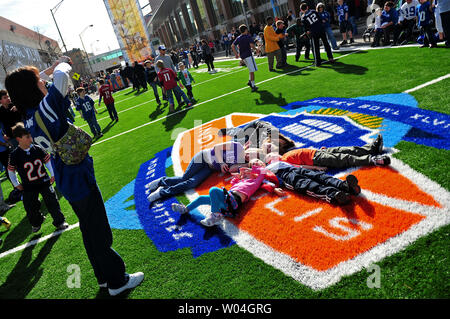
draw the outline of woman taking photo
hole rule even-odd
[[[140,284],[144,277],[144,273],[126,274],[125,265],[120,255],[111,248],[113,239],[104,204],[95,176],[92,157],[87,154],[76,164],[67,164],[67,159],[63,161],[61,154],[57,153],[52,156],[56,184],[58,188],[71,205],[78,218],[85,248],[96,277],[101,288],[108,288],[110,295],[116,295],[125,290],[133,288]],[[25,126],[30,132],[35,142],[51,153],[55,147],[53,141],[60,141],[62,137],[66,137],[70,124],[67,120],[66,111],[71,102],[67,95],[72,61],[67,57],[62,57],[49,68],[39,73],[38,69],[32,66],[22,67],[8,74],[5,80],[5,85],[13,102],[22,114]],[[45,82],[51,80],[52,75],[53,83],[47,90]],[[74,148],[84,147],[75,143]]]

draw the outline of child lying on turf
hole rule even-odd
[[[229,191],[215,187],[210,188],[209,195],[204,195],[200,196],[187,206],[176,203],[172,203],[172,209],[182,214],[188,213],[190,211],[201,205],[211,205],[211,215],[200,222],[207,227],[219,224],[225,217],[235,217],[238,212],[238,208],[250,198],[260,187],[270,192],[273,192],[279,196],[284,196],[284,191],[278,187],[278,181],[275,175],[269,171],[265,169],[265,163],[258,159],[252,159],[249,163],[250,168],[246,167],[240,168],[239,173],[233,174],[234,176],[231,182],[232,185]]]
[[[334,177],[320,171],[299,167],[290,163],[279,160],[279,157],[274,157],[267,166],[266,169],[272,172],[278,179],[280,184],[290,190],[326,201],[331,204],[344,205],[350,202],[350,195],[359,195],[361,191],[357,178],[353,175],[348,175],[345,181]],[[268,158],[272,154],[268,154]]]

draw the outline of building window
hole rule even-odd
[[[212,0],[211,3],[212,7],[212,11],[214,23],[214,25],[221,24],[222,24],[224,20],[224,16],[220,6],[219,5],[218,0]]]
[[[203,2],[203,0],[196,0],[197,4],[200,14],[201,19],[203,26],[205,29],[209,29],[210,27],[207,21],[206,15],[206,11]]]
[[[179,42],[178,36],[177,35],[175,31],[176,30],[173,30],[171,21],[168,22],[169,30],[170,31],[172,38],[176,41],[174,42]]]
[[[177,42],[180,41],[182,41],[182,39],[178,39],[178,36],[184,37],[181,30],[179,30],[178,25],[174,16],[170,16],[169,18],[171,23],[171,27],[172,27],[175,34],[177,38]]]
[[[194,33],[198,33],[199,28],[198,27],[194,17],[193,11],[192,10],[190,4],[187,4],[186,7],[188,13],[189,19],[191,23]]]
[[[235,17],[239,15],[243,14],[242,5],[242,4],[241,0],[229,0],[230,2],[231,9],[232,13],[232,16]],[[248,11],[249,9],[248,5],[247,0],[244,0],[244,7],[245,11]]]
[[[187,29],[183,15],[181,9],[178,9],[178,12],[177,12],[181,25],[183,36],[183,37],[187,37]]]

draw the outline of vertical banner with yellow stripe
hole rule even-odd
[[[147,32],[142,12],[138,0],[104,0],[104,2],[114,29],[117,38],[124,57],[126,62],[132,62],[144,59],[151,56],[152,52],[150,46],[150,38]]]

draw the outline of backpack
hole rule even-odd
[[[44,132],[50,140],[52,147],[66,165],[74,165],[78,164],[83,161],[89,150],[92,144],[92,137],[88,133],[72,124],[73,123],[68,122],[68,130],[60,140],[55,142],[53,141],[37,110],[35,114],[36,121],[38,125]]]

